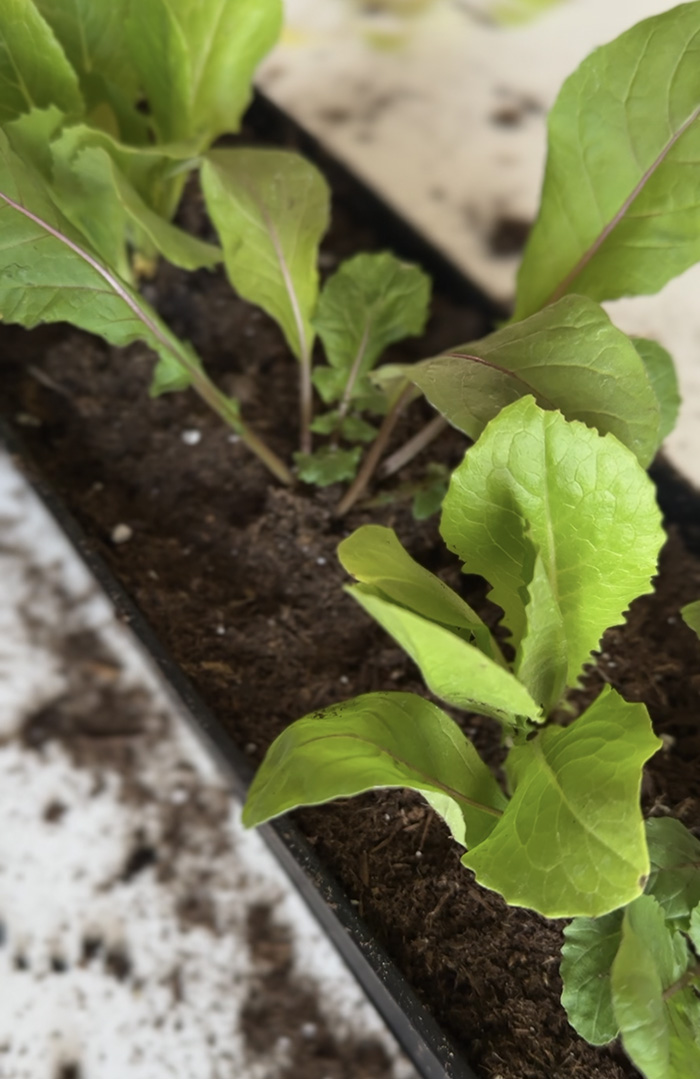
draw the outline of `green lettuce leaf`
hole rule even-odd
[[[309,453],[299,452],[294,454],[294,460],[299,478],[304,482],[322,487],[353,479],[357,471],[362,454],[362,447],[353,447],[349,449],[343,449],[336,447],[326,446]]]
[[[611,968],[621,942],[624,910],[620,909],[598,918],[575,918],[564,930],[565,942],[563,946],[560,972],[563,984],[562,1001],[570,1023],[579,1034],[593,1045],[607,1044],[618,1035],[618,1024],[613,1011],[611,980]]]
[[[550,726],[511,750],[506,765],[514,795],[489,838],[463,856],[463,864],[473,870],[479,883],[500,893],[510,905],[529,907],[550,918],[603,915],[635,899],[643,891],[650,867],[639,800],[643,764],[662,744],[653,734],[646,707],[628,703],[607,686],[593,705],[568,728]]]
[[[238,131],[241,117],[250,100],[253,74],[259,62],[274,44],[281,28],[282,10],[280,0],[183,0],[151,0],[147,3],[133,3],[125,23],[129,53],[145,91],[162,142],[195,139],[200,150],[210,145],[218,135]]]
[[[35,6],[52,29],[79,79],[80,88],[90,122],[134,143],[146,143],[149,129],[147,118],[135,108],[140,93],[138,78],[128,50],[125,29],[126,17],[132,5],[130,0],[54,0],[33,0]]]
[[[377,525],[363,525],[342,542],[338,548],[338,556],[343,567],[361,583],[374,586],[384,597],[431,621],[442,625],[469,642],[474,641],[482,652],[504,666],[502,655],[488,628],[466,602],[438,577],[424,568],[412,558],[401,544],[393,529]]]
[[[5,123],[34,108],[47,108],[53,105],[67,115],[77,118],[83,114],[84,106],[76,74],[48,24],[44,21],[31,0],[2,0],[0,10],[0,123]]]
[[[151,250],[161,254],[171,263],[187,270],[214,266],[223,260],[223,252],[219,247],[205,242],[175,226],[149,206],[120,168],[112,155],[103,146],[91,145],[76,150],[75,128],[67,136],[53,143],[55,196],[64,212],[90,241],[103,260],[118,271],[126,281],[131,277],[130,257],[126,241],[142,252]],[[128,161],[132,164],[135,155],[131,154]]]
[[[645,467],[650,463],[659,445],[659,403],[638,351],[628,337],[615,327],[598,303],[581,296],[569,296],[521,322],[507,326],[481,340],[402,369],[449,422],[475,440],[502,408],[527,394],[534,396],[542,408],[558,409],[570,420],[579,420],[603,434],[612,433],[630,448]]]
[[[502,724],[509,735],[514,731],[528,731],[532,723],[542,722],[541,710],[525,688],[510,671],[450,629],[394,602],[373,585],[347,586],[346,591],[392,636],[418,666],[428,688],[437,696],[448,703],[465,710],[494,718]],[[414,594],[422,604],[427,598],[416,590]]]
[[[329,222],[329,195],[326,183],[316,168],[297,155],[283,150],[213,150],[202,165],[201,176],[207,208],[220,236],[224,251],[226,269],[232,285],[242,297],[261,307],[278,322],[293,353],[304,363],[309,363],[314,334],[310,320],[316,305],[318,290],[317,260],[319,242]]]
[[[691,912],[690,924],[688,934],[696,954],[700,953],[700,903]]]
[[[538,553],[535,559],[533,575],[528,587],[528,600],[525,610],[527,632],[522,641],[517,665],[518,677],[547,715],[562,697],[566,685],[568,662],[566,625],[553,582],[549,574],[542,555]]]
[[[661,908],[651,896],[645,894],[631,904],[624,915],[621,943],[612,967],[612,992],[613,1006],[624,1049],[634,1064],[647,1079],[685,1079],[700,1074],[700,1001],[689,984],[683,982],[690,969],[691,957],[684,936],[667,927]]]
[[[360,254],[346,261],[327,282],[320,296],[314,320],[315,327],[323,343],[327,360],[333,371],[321,368],[314,373],[314,382],[327,403],[342,399],[345,408],[354,397],[371,390],[364,377],[372,369],[386,347],[391,343],[422,332],[427,318],[431,287],[430,279],[415,266],[401,261],[389,252],[378,254]],[[318,374],[323,370],[324,374],[319,381]]]
[[[689,603],[680,609],[680,613],[683,620],[688,626],[691,629],[700,637],[700,600]]]
[[[700,259],[700,191],[696,180],[700,157],[700,69],[698,65],[698,41],[700,33],[700,3],[695,1],[641,22],[609,44],[594,51],[565,83],[549,116],[549,150],[540,212],[530,237],[518,277],[515,319],[521,319],[572,291],[600,300],[654,292]]]
[[[100,336],[113,345],[124,346],[137,339],[146,342],[172,368],[181,368],[183,375],[198,371],[201,365],[194,351],[173,335],[144,300],[113,273],[102,266],[88,242],[61,212],[52,200],[49,189],[39,173],[15,155],[4,132],[0,131],[0,229],[3,239],[0,255],[0,310],[4,322],[18,323],[28,328],[46,322],[65,321]],[[235,430],[239,428],[238,407],[235,401],[219,397],[219,403]]]
[[[653,818],[645,822],[651,869],[647,892],[653,896],[663,910],[666,921],[681,930],[688,930],[691,913],[700,903],[700,841],[677,820],[672,818]]]
[[[313,805],[379,788],[408,788],[419,791],[445,819],[455,839],[463,845],[484,839],[499,818],[506,800],[490,772],[454,721],[433,704],[415,695],[403,693],[372,693],[336,705],[292,723],[273,743],[253,781],[243,812],[243,824],[249,828],[301,805]]]
[[[541,666],[535,651],[547,646],[532,635],[530,597],[538,555],[549,582],[550,601],[556,600],[565,634],[567,661],[566,685],[573,686],[607,628],[620,622],[631,600],[648,591],[664,536],[653,486],[631,452],[611,435],[602,438],[581,423],[569,423],[558,413],[541,410],[529,396],[507,407],[489,425],[454,473],[443,505],[441,532],[448,546],[463,560],[465,572],[481,574],[492,586],[491,599],[502,608],[516,648],[516,671],[535,671]],[[522,644],[529,633],[532,638],[526,647]]]
[[[672,432],[675,427],[681,402],[681,398],[675,366],[672,357],[657,341],[640,338],[630,338],[643,362],[648,377],[657,399],[660,419],[658,437],[659,444]]]

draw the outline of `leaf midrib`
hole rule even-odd
[[[666,159],[673,148],[700,116],[700,103],[695,108],[677,130],[673,133],[652,163],[643,174],[638,182],[611,219],[542,306],[546,307],[562,298],[570,290],[572,285],[583,272],[615,229],[625,217],[633,204],[643,191],[649,181]]]
[[[482,812],[500,819],[503,815],[503,811],[470,798],[465,794],[425,773],[415,765],[407,761],[397,754],[370,738],[349,732],[325,734],[312,737],[304,741],[301,745],[306,746],[314,743],[336,739],[348,739],[352,741],[358,741],[374,748],[380,753],[413,773],[431,787],[438,789],[452,798]]]

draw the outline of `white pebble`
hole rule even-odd
[[[201,431],[196,429],[186,429],[181,434],[181,440],[187,445],[193,446],[198,444],[201,440],[202,436]]]
[[[224,636],[226,632],[226,628],[222,625],[218,625],[215,630],[216,634],[220,636]]]
[[[325,565],[327,561],[326,557],[320,556],[316,558],[316,563],[321,566]]]
[[[112,529],[111,536],[111,541],[116,545],[127,543],[133,536],[133,529],[128,525],[124,523],[119,523]]]

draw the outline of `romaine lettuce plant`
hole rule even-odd
[[[285,730],[272,746],[251,787],[243,818],[254,825],[300,804],[314,804],[378,787],[404,786],[419,790],[446,820],[456,840],[468,848],[463,860],[481,884],[500,892],[509,903],[530,907],[550,917],[598,916],[641,895],[650,869],[638,797],[642,765],[658,747],[646,710],[607,689],[574,723],[559,725],[566,689],[575,686],[607,626],[618,623],[631,600],[649,590],[663,536],[652,484],[632,453],[611,434],[603,437],[579,422],[570,422],[526,397],[506,407],[489,425],[452,476],[441,517],[441,534],[468,572],[480,574],[492,584],[491,598],[502,608],[515,658],[509,663],[485,624],[453,590],[413,561],[390,529],[366,525],[339,545],[340,560],[359,582],[348,591],[397,641],[419,666],[429,690],[446,704],[497,719],[509,750],[505,765],[507,788],[504,792],[455,722],[432,702],[409,694],[370,694],[302,719]]]
[[[152,346],[159,357],[150,391],[155,395],[192,386],[242,438],[282,483],[295,482],[291,469],[244,423],[238,402],[216,388],[190,345],[177,339],[138,293],[136,281],[161,256],[187,271],[224,261],[234,288],[275,318],[300,366],[301,451],[296,466],[301,478],[319,485],[354,476],[364,443],[378,434],[363,413],[387,413],[392,401],[366,379],[387,344],[424,328],[431,287],[425,274],[388,254],[360,256],[340,267],[318,298],[318,246],[329,219],[329,189],[319,172],[295,153],[210,147],[221,134],[237,131],[250,96],[252,71],[279,34],[281,0],[117,0],[78,0],[67,7],[56,0],[10,0],[0,7],[0,225],[4,240],[0,254],[0,303],[4,320],[32,327],[39,322],[68,321],[121,346],[137,338]],[[219,232],[223,249],[190,235],[172,223],[188,175],[198,170],[209,214]],[[314,377],[324,402],[338,407],[313,421],[312,349],[317,328],[330,366],[319,368]],[[329,436],[328,444],[312,454],[311,429]]]

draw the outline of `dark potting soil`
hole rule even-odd
[[[375,690],[425,691],[414,666],[342,590],[344,575],[334,555],[339,539],[367,520],[393,526],[415,557],[483,605],[484,583],[463,577],[442,548],[435,519],[416,524],[405,502],[356,510],[342,520],[334,515],[339,488],[286,490],[276,485],[253,457],[190,392],[152,400],[146,395],[154,360],[139,344],[120,352],[70,329],[44,327],[30,333],[4,327],[0,385],[3,412],[21,425],[30,451],[201,693],[253,761],[259,761],[271,740],[293,719],[342,699]],[[505,905],[499,897],[475,885],[440,820],[411,793],[383,792],[297,814],[300,824],[380,940],[484,1079],[622,1079],[636,1074],[617,1047],[594,1049],[575,1036],[561,1008],[558,969],[562,925]],[[664,555],[658,593],[635,603],[627,626],[609,631],[589,680],[588,695],[609,681],[631,700],[645,700],[666,745],[647,768],[643,796],[647,813],[676,815],[691,828],[700,828],[699,722],[700,644],[678,618],[678,607],[700,595],[700,566],[673,533]],[[219,273],[184,274],[164,266],[144,291],[177,333],[192,340],[217,383],[241,400],[247,421],[287,460],[296,446],[296,368],[278,332],[262,314],[239,301]],[[438,297],[426,337],[393,354],[408,360],[484,333],[481,315]],[[328,269],[356,250],[377,247],[377,239],[338,207],[321,262]],[[498,738],[492,722],[476,717],[460,717],[464,728],[490,763],[498,763]],[[452,467],[465,451],[462,437],[449,430],[428,454]],[[419,403],[403,421],[395,442],[416,430],[429,414]],[[185,210],[192,226],[204,233],[201,205],[193,192]],[[133,531],[128,543],[113,543],[114,528],[122,523]]]

